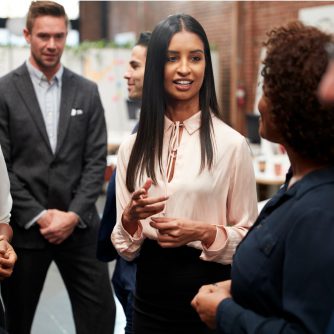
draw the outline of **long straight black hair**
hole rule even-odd
[[[204,78],[200,93],[201,126],[200,131],[201,153],[201,161],[200,172],[206,165],[210,169],[213,163],[214,152],[212,134],[212,123],[210,113],[211,110],[218,118],[221,118],[216,96],[209,43],[205,31],[199,22],[189,15],[183,14],[177,14],[169,16],[158,24],[153,31],[148,48],[145,70],[141,110],[137,135],[130,157],[126,177],[126,184],[127,188],[130,192],[134,192],[135,182],[138,175],[143,176],[144,172],[156,183],[155,167],[157,162],[159,163],[160,172],[162,172],[162,155],[164,128],[164,116],[166,108],[166,95],[164,87],[164,70],[167,58],[167,53],[169,44],[174,34],[183,30],[196,34],[202,41],[204,46],[205,60],[206,64]]]

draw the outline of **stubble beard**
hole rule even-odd
[[[36,57],[33,53],[32,56],[35,62],[41,70],[42,72],[46,71],[55,70],[59,67],[61,56],[58,56],[56,59],[55,57],[55,61],[51,62],[47,62],[43,61],[42,57]]]

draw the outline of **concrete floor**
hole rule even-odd
[[[34,320],[31,334],[75,334],[75,331],[71,308],[67,292],[64,285],[58,270],[56,266],[53,263],[50,267]],[[115,296],[117,310],[114,334],[124,334],[125,320],[125,316],[122,307]],[[101,195],[97,202],[97,207],[100,214],[102,214],[105,202],[105,196]],[[109,267],[110,274],[111,276],[114,269],[114,262],[110,262]],[[264,201],[259,203],[259,211],[266,202],[266,201]]]
[[[57,268],[53,263],[49,270],[45,284],[35,316],[31,333],[34,334],[75,334],[75,331],[71,308],[67,292]],[[123,310],[117,299],[116,300],[117,312],[114,334],[124,334],[125,318]],[[115,263],[111,263],[109,267],[111,272],[112,272]]]
[[[63,281],[55,264],[52,264],[49,269],[47,277],[35,316],[32,329],[31,334],[75,334],[75,330],[70,302]],[[117,310],[114,334],[124,334],[125,318],[123,310],[115,296]],[[100,214],[103,212],[105,201],[105,196],[101,195],[96,203]],[[114,262],[109,263],[109,269],[111,276],[114,268]]]

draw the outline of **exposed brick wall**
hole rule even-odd
[[[211,45],[218,50],[220,58],[220,74],[221,82],[220,103],[223,109],[224,117],[227,122],[231,119],[230,110],[230,77],[231,61],[235,60],[238,64],[238,82],[245,87],[247,95],[246,104],[238,109],[240,123],[236,127],[244,133],[245,127],[243,114],[253,110],[259,60],[261,46],[267,31],[274,27],[298,18],[298,11],[302,8],[325,5],[333,5],[334,1],[244,1],[236,3],[231,1],[112,1],[109,5],[109,38],[112,39],[116,33],[134,31],[152,30],[159,21],[171,14],[182,12],[192,15],[201,23],[206,31]],[[97,21],[90,1],[80,2],[80,15],[83,20],[83,13],[86,17],[81,33],[88,33],[83,28],[87,24],[92,32]],[[238,41],[239,46],[237,59],[231,59],[232,15],[237,6],[239,10]],[[92,20],[88,18],[90,13]]]
[[[80,4],[80,37],[81,41],[88,40],[98,40],[102,38],[101,26],[99,23],[101,19],[101,12],[99,3],[95,1],[85,1],[83,5],[82,1]]]
[[[266,32],[273,28],[289,22],[298,19],[298,13],[300,9],[305,8],[324,5],[333,5],[334,1],[283,1],[261,2],[256,1],[252,2],[243,2],[243,12],[244,24],[242,33],[244,36],[244,45],[243,47],[245,51],[241,68],[241,78],[245,83],[248,96],[246,107],[244,108],[243,112],[252,111],[254,107],[254,99],[257,81],[256,80],[258,68],[258,64],[260,57],[260,51],[262,46],[262,42],[266,39]]]

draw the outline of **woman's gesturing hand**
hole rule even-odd
[[[130,202],[124,210],[122,217],[122,223],[124,228],[132,235],[137,231],[138,225],[138,220],[145,219],[151,216],[159,213],[163,210],[165,206],[165,202],[168,198],[168,196],[164,196],[153,198],[148,197],[148,191],[152,184],[152,179],[147,179],[143,186],[132,194]]]

